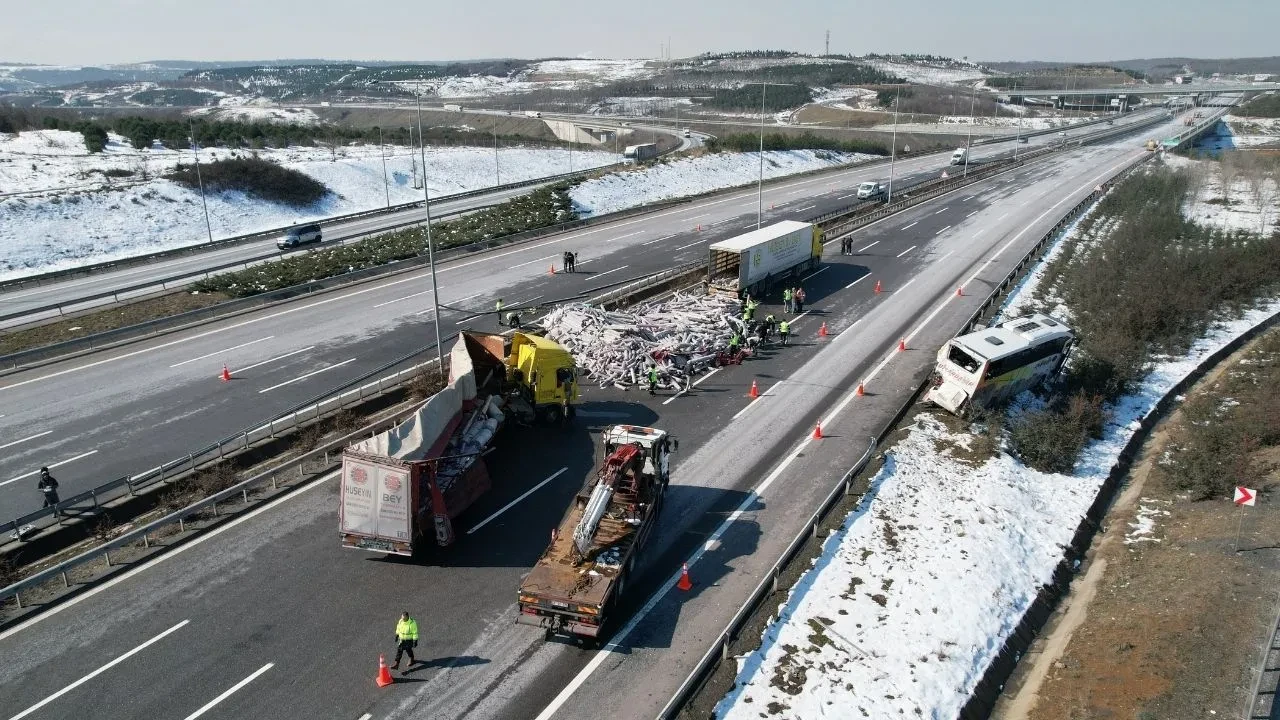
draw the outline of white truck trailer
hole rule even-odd
[[[726,292],[738,295],[748,293],[755,297],[762,297],[779,282],[808,273],[819,266],[823,249],[821,229],[812,223],[793,221],[783,221],[738,236],[714,243],[709,248],[710,253],[707,282],[709,293]]]

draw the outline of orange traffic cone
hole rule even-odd
[[[861,381],[857,386],[855,393],[858,396],[864,396],[865,394],[864,384]]]
[[[959,297],[963,297],[964,295],[963,290],[963,286],[961,286],[957,288],[956,292],[956,296]]]
[[[754,399],[759,398],[759,393],[756,379],[753,379],[750,389],[749,394],[749,398]]]
[[[683,563],[681,575],[676,587],[682,591],[688,591],[692,589],[693,585],[688,572],[687,563]]]
[[[874,293],[879,295],[882,291],[881,281],[877,280],[874,287]]]
[[[701,231],[701,224],[698,224],[696,227],[696,231]]]
[[[818,334],[819,337],[828,337],[828,332],[827,325],[825,321],[823,321],[819,329]]]
[[[385,687],[394,683],[394,681],[385,662],[385,656],[380,653],[379,660],[379,668],[376,680],[378,687]]]
[[[823,439],[823,434],[822,432],[820,420],[815,424],[815,428],[812,435],[812,439],[817,440]]]
[[[905,338],[899,340],[898,348],[897,346],[898,351],[903,351],[907,350],[905,342]]]
[[[550,265],[549,264],[549,269],[548,274],[551,275],[555,275],[556,273],[555,269],[554,268],[554,264]]]
[[[224,364],[220,377],[223,382],[230,382],[232,378],[227,365]]]

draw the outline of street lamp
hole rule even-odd
[[[898,122],[900,85],[895,88],[894,113],[894,120],[893,131],[891,137],[891,157],[889,181],[887,191],[886,204],[892,204],[892,199],[894,172],[894,165],[896,157],[896,130]]]
[[[974,103],[976,99],[976,90],[978,83],[974,83],[972,87],[971,94],[970,123],[967,138],[963,176],[967,178],[967,168],[968,168],[973,126],[976,119],[974,116]]]
[[[380,125],[378,129],[380,154],[384,178],[384,189],[386,193],[386,199],[387,207],[390,208],[389,185],[387,172],[385,148],[383,142],[383,137]]]
[[[759,166],[758,189],[758,198],[757,229],[762,228],[762,198],[763,176],[764,159],[763,154],[763,131],[764,131],[767,83],[762,80],[762,106],[759,136]]]
[[[195,161],[198,185],[201,197],[204,215],[209,242],[213,242],[211,227],[206,198],[204,193],[199,161],[198,156],[198,142],[194,130],[193,123],[189,123],[190,137],[191,145]]]
[[[442,337],[440,333],[438,288],[431,231],[431,221],[429,191],[426,172],[425,153],[425,138],[422,127],[422,123],[420,82],[415,81],[415,97],[417,108],[418,134],[423,168],[423,184],[426,227],[426,238],[432,287],[433,309],[433,321],[436,339],[438,370],[443,373]]]

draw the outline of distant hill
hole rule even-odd
[[[1183,72],[1186,67],[1198,75],[1211,75],[1218,72],[1227,75],[1250,74],[1280,74],[1280,56],[1248,58],[1198,58],[1176,57],[1118,60],[1084,63],[1069,63],[1038,61],[999,61],[981,63],[991,68],[1006,73],[1022,73],[1085,65],[1109,66],[1142,73],[1154,81],[1161,81]]]

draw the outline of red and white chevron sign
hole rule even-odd
[[[1237,486],[1234,493],[1234,504],[1244,506],[1254,506],[1256,501],[1256,491],[1253,489]]]

